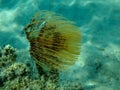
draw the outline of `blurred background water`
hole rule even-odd
[[[48,10],[53,11],[62,15],[70,20],[74,21],[78,27],[79,27],[82,34],[81,54],[78,60],[74,66],[69,70],[64,72],[65,73],[61,73],[61,79],[65,79],[74,80],[83,84],[87,90],[120,90],[120,66],[120,18],[120,0],[0,0],[0,46],[3,47],[7,44],[11,45],[19,50],[24,49],[24,50],[28,50],[29,48],[29,44],[27,40],[23,31],[23,29],[27,23],[29,23],[30,20],[33,15],[37,12],[41,10]]]

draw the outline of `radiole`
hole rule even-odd
[[[26,26],[24,30],[27,38],[30,43],[30,53],[32,57],[35,61],[37,65],[48,71],[60,70],[64,70],[65,69],[69,66],[74,64],[77,58],[80,53],[81,39],[81,34],[78,27],[77,26],[76,27],[74,22],[68,20],[62,16],[57,14],[53,12],[47,11],[41,11],[34,15],[34,17],[32,18],[30,23]]]

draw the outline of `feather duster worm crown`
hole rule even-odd
[[[32,18],[30,23],[26,26],[24,30],[27,38],[30,43],[30,53],[33,59],[35,60],[36,64],[37,64],[43,68],[55,70],[62,70],[71,65],[73,65],[77,58],[80,53],[80,46],[81,38],[81,34],[78,27],[75,26],[74,22],[70,21],[65,18],[61,16],[56,14],[57,13],[46,11],[42,11],[38,13]]]

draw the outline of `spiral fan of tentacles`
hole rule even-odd
[[[69,66],[74,64],[79,54],[80,54],[81,34],[78,27],[77,26],[76,27],[74,22],[68,20],[62,16],[57,14],[53,12],[45,11],[41,11],[34,15],[30,23],[26,26],[24,30],[27,38],[30,43],[30,53],[32,57],[38,65],[42,66],[43,68],[45,67],[48,69],[53,69],[62,70]]]

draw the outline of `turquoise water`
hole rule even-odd
[[[63,0],[12,0],[0,0],[0,45],[2,48],[6,45],[9,44],[16,48],[19,51],[28,51],[29,49],[29,43],[27,40],[23,31],[23,28],[29,23],[32,16],[37,12],[41,10],[46,10],[53,11],[57,13],[62,15],[70,20],[74,21],[78,27],[79,27],[82,34],[81,54],[76,62],[76,64],[69,69],[70,70],[65,71],[60,74],[60,78],[82,83],[83,87],[87,90],[120,90],[120,72],[119,68],[120,64],[120,4],[119,6],[120,1],[118,0]],[[24,62],[23,58],[18,61]],[[29,55],[26,55],[26,58],[29,58]],[[18,55],[22,55],[21,53]]]

